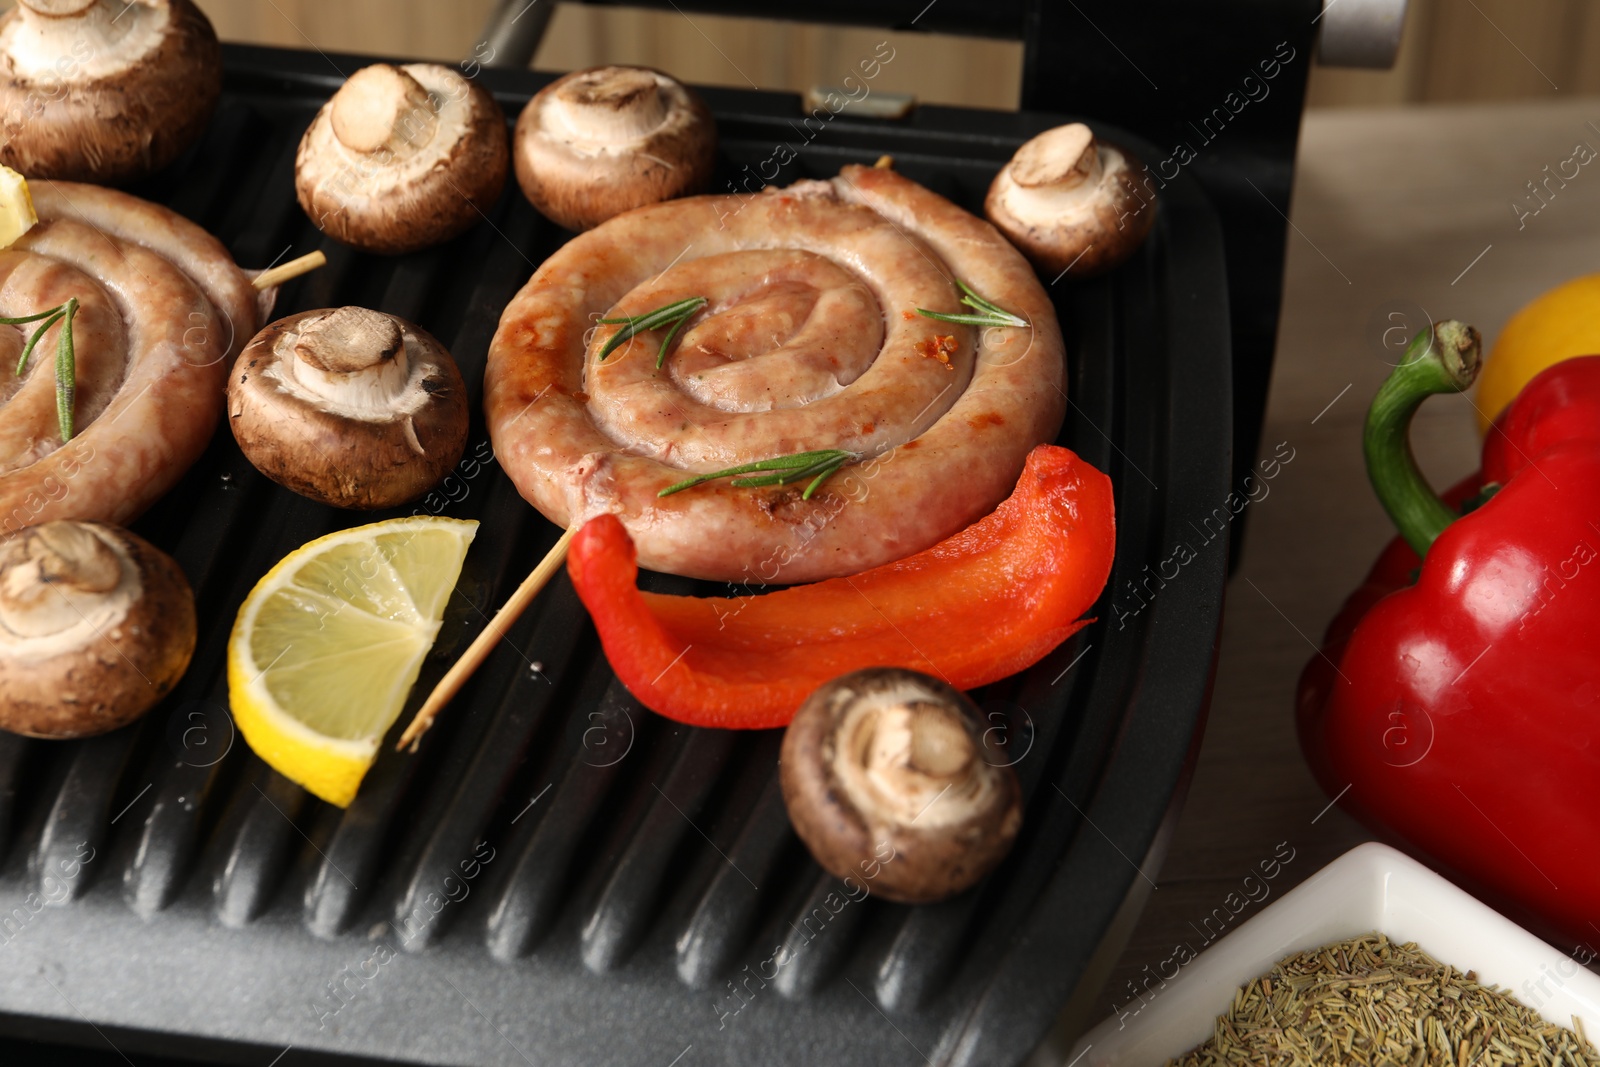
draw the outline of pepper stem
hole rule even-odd
[[[1473,383],[1480,367],[1481,337],[1474,328],[1455,320],[1445,320],[1419,332],[1412,340],[1400,365],[1395,368],[1373,399],[1365,423],[1363,443],[1368,477],[1381,503],[1407,544],[1421,557],[1457,515],[1432,489],[1418,468],[1408,436],[1412,419],[1424,400],[1431,395],[1465,391]]]

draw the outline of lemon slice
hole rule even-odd
[[[345,530],[314,540],[286,556],[257,583],[242,605],[228,644],[229,699],[237,727],[253,750],[274,769],[330,803],[347,807],[376,755],[381,740],[400,713],[439,630],[443,612],[479,523],[424,515],[391,520]]]
[[[25,180],[21,174],[7,167],[0,166],[0,248],[9,247],[39,221]]]

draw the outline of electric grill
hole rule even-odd
[[[411,756],[385,750],[346,812],[318,802],[262,764],[235,735],[226,710],[225,644],[236,609],[255,580],[294,546],[370,517],[332,510],[280,490],[253,471],[224,430],[187,478],[135,527],[178,559],[196,588],[202,633],[192,668],[176,691],[139,724],[93,740],[53,744],[0,734],[0,1034],[233,1063],[614,1064],[1019,1064],[1057,1027],[1068,1038],[1087,1013],[1148,892],[1198,744],[1216,647],[1229,546],[1193,532],[1230,491],[1234,369],[1270,352],[1303,67],[1209,156],[1167,182],[1152,239],[1129,264],[1100,282],[1051,288],[1068,342],[1071,408],[1060,440],[1111,474],[1117,490],[1118,560],[1094,624],[1033,669],[975,694],[1015,761],[1028,801],[1021,839],[1004,865],[971,892],[930,907],[852,899],[812,862],[788,826],[775,775],[780,734],[693,730],[651,715],[616,682],[565,576],[553,582]],[[286,286],[275,313],[359,303],[413,319],[449,345],[478,401],[484,357],[501,310],[539,262],[567,237],[525,203],[513,182],[486,221],[447,246],[396,259],[363,256],[318,235],[293,199],[293,149],[315,110],[365,58],[227,45],[225,98],[203,142],[169,172],[134,190],[203,223],[249,266],[321,246],[329,266]],[[1309,51],[1314,4],[1248,4],[1258,21],[1204,58],[1192,54],[1200,15],[1174,9],[1158,35],[1128,5],[943,1],[922,12],[917,27],[1022,36],[1029,44],[1022,113],[926,106],[897,122],[838,114],[783,168],[777,186],[891,153],[900,171],[977,212],[991,176],[1023,140],[1076,114],[1147,161],[1163,159],[1168,114],[1145,106],[1139,71],[1094,37],[1132,41],[1178,99],[1203,101],[1285,38]],[[412,698],[413,708],[559,531],[526,505],[494,463],[479,416],[462,466],[420,509],[483,520],[443,633]],[[705,89],[722,137],[716,188],[796,137],[792,94]],[[484,68],[478,76],[513,118],[550,75]],[[880,4],[823,3],[809,17],[890,23]],[[721,587],[647,574],[649,589],[717,594]],[[1174,578],[1154,576],[1180,540],[1198,551]]]

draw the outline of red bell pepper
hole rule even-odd
[[[1428,394],[1466,389],[1478,370],[1478,335],[1454,322],[1419,335],[1371,405],[1365,433],[1366,463],[1376,491],[1401,533],[1329,628],[1323,652],[1310,661],[1300,681],[1296,714],[1302,747],[1323,789],[1374,830],[1398,838],[1510,903],[1521,906],[1570,936],[1592,937],[1600,915],[1600,565],[1600,356],[1557,363],[1531,381],[1495,426],[1483,447],[1481,473],[1437,498],[1417,470],[1406,438],[1411,417]]]
[[[643,704],[670,718],[697,726],[765,728],[785,725],[809,693],[836,676],[868,666],[900,666],[926,671],[965,691],[1007,676],[1036,663],[1089,621],[1079,618],[1099,597],[1109,575],[1115,540],[1111,480],[1064,447],[1038,446],[1029,454],[1015,492],[989,515],[927,551],[850,576],[749,597],[705,598],[639,592],[635,549],[620,520],[609,514],[590,520],[575,534],[568,556],[569,574],[592,617],[616,675]]]

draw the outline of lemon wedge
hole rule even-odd
[[[443,612],[479,523],[423,515],[391,520],[337,532],[310,542],[286,556],[261,579],[242,604],[228,644],[229,698],[236,725],[252,749],[275,770],[332,804],[347,807],[376,756],[382,738],[399,715],[440,628]]]
[[[8,167],[0,166],[0,248],[7,248],[34,226],[38,219],[26,182],[22,175]]]

